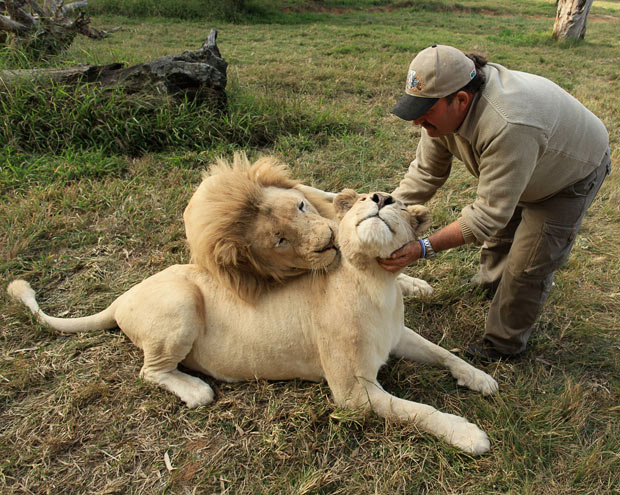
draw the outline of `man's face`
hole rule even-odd
[[[413,124],[424,127],[430,137],[436,137],[445,136],[453,133],[459,128],[467,113],[469,106],[469,98],[465,99],[460,97],[463,92],[459,92],[449,104],[447,98],[441,98],[423,115],[413,121]]]

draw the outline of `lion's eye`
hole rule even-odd
[[[280,237],[276,243],[276,247],[282,247],[286,245],[288,241],[287,240],[286,238],[282,237]]]
[[[306,205],[304,201],[301,201],[298,206],[298,209],[303,212],[305,211],[306,207]]]

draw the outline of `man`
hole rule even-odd
[[[484,338],[467,349],[468,354],[486,361],[513,358],[523,353],[535,322],[548,296],[555,271],[566,261],[585,213],[610,170],[609,136],[602,122],[573,97],[549,80],[535,75],[509,70],[478,55],[466,55],[456,48],[435,44],[420,52],[410,64],[405,93],[391,112],[423,128],[415,159],[393,195],[407,204],[425,203],[448,178],[453,156],[457,157],[478,180],[477,196],[474,202],[463,209],[458,219],[422,240],[408,244],[380,263],[386,269],[394,272],[423,257],[468,243],[482,244],[480,271],[471,280],[478,286],[495,293],[489,310]]]

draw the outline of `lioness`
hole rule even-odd
[[[209,404],[215,396],[211,387],[200,379],[177,370],[178,363],[221,380],[286,379],[326,380],[338,406],[371,408],[380,416],[413,422],[421,428],[440,437],[470,453],[479,454],[489,449],[489,440],[484,432],[463,418],[440,412],[430,406],[397,398],[383,390],[377,380],[377,372],[391,354],[426,363],[440,364],[448,368],[459,383],[486,395],[494,393],[498,387],[493,378],[405,327],[402,295],[395,276],[379,267],[375,257],[384,257],[415,237],[428,223],[428,211],[422,206],[405,207],[388,195],[381,193],[357,195],[353,190],[345,190],[335,198],[334,205],[340,221],[337,237],[342,256],[339,266],[323,276],[297,278],[286,285],[264,293],[256,305],[246,304],[219,286],[208,272],[195,265],[178,265],[170,267],[135,286],[115,300],[107,309],[96,315],[73,319],[52,318],[41,311],[27,282],[18,279],[9,285],[8,293],[24,302],[41,321],[62,332],[71,332],[118,327],[145,353],[141,376],[175,393],[190,407]]]

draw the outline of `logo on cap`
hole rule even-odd
[[[408,73],[406,85],[406,90],[423,91],[425,87],[425,85],[421,78],[417,75],[415,70],[410,69]]]

